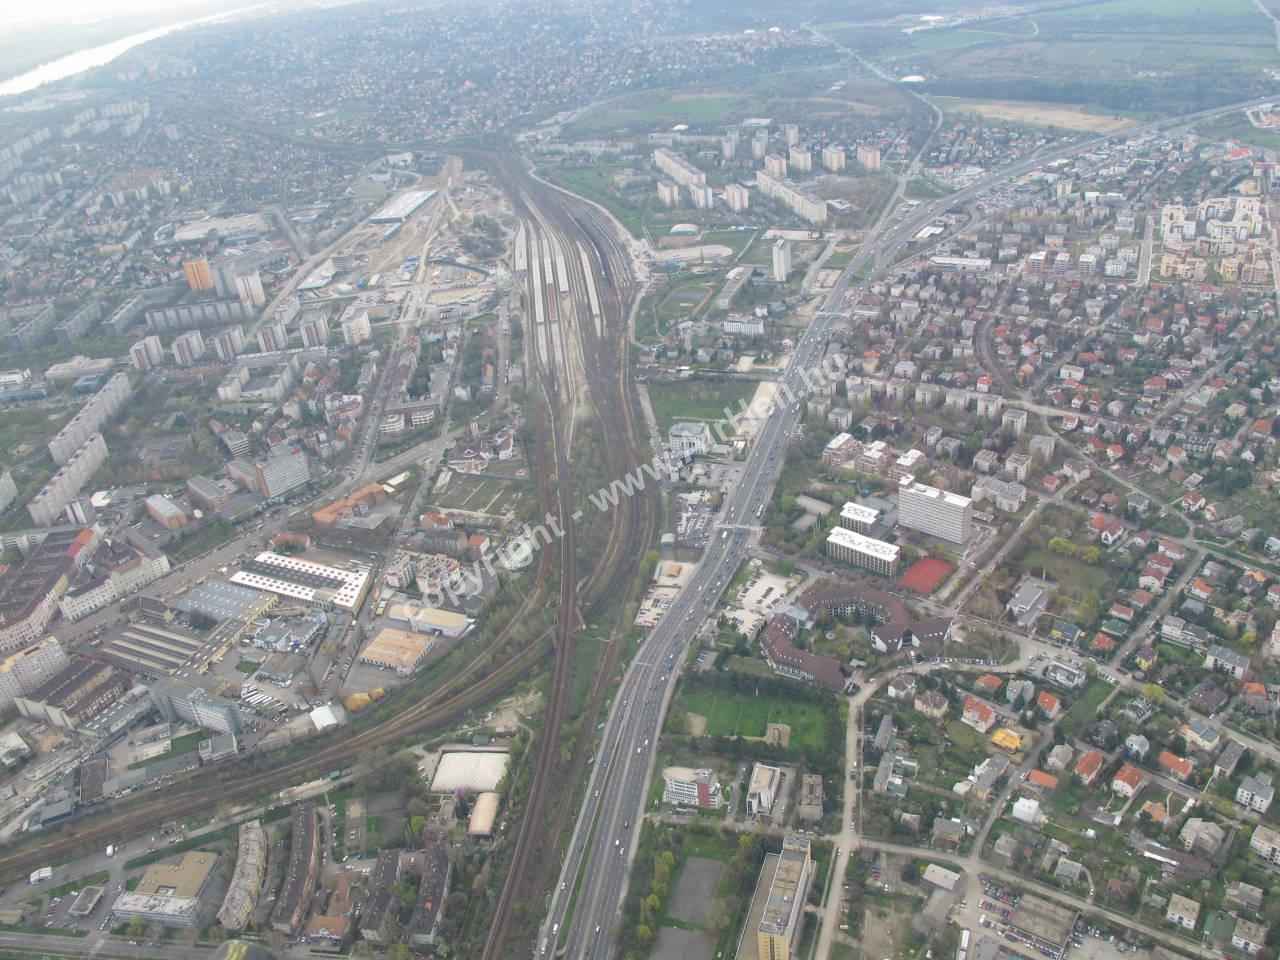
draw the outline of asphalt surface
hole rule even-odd
[[[865,284],[855,284],[856,277],[895,262],[911,237],[936,217],[1000,185],[1050,163],[1138,137],[1169,130],[1260,103],[1267,99],[1244,102],[1140,126],[1116,135],[1075,142],[1030,156],[981,178],[966,188],[910,211],[864,243],[858,256],[848,265],[799,342],[779,389],[782,398],[763,423],[743,469],[743,480],[726,499],[723,516],[694,575],[653,630],[625,675],[604,729],[601,744],[542,933],[535,945],[535,957],[551,957],[563,941],[563,955],[572,958],[604,958],[612,955],[612,924],[618,919],[645,802],[646,788],[663,720],[689,640],[702,619],[714,610],[722,591],[746,557],[758,518],[772,493],[786,443],[799,422],[806,373],[816,369],[837,320],[843,320]]]

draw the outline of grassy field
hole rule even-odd
[[[587,111],[568,128],[575,137],[605,131],[612,133],[625,130],[648,129],[686,124],[692,126],[720,125],[729,122],[740,122],[743,118],[762,112],[763,104],[760,97],[726,90],[705,90],[672,93],[661,91],[639,93],[601,104]]]
[[[1082,105],[1002,100],[984,100],[953,97],[936,97],[932,100],[947,113],[960,114],[976,114],[985,118],[1033,126],[1052,127],[1103,134],[1112,133],[1134,125],[1136,121],[1131,118],[1090,112]]]
[[[595,164],[588,166],[549,166],[539,170],[540,175],[549,181],[604,207],[635,237],[642,236],[644,221],[643,211],[622,201],[616,191],[614,178],[617,173],[630,167],[624,164]]]
[[[520,484],[482,475],[454,474],[451,478],[443,494],[435,500],[437,506],[447,509],[454,509],[499,516],[510,510],[518,509],[518,502],[525,492]]]
[[[824,724],[821,708],[815,704],[791,702],[780,698],[752,696],[746,693],[710,692],[690,692],[682,695],[681,702],[687,711],[707,718],[706,736],[723,736],[764,737],[768,723],[785,723],[791,727],[789,748],[822,747]]]
[[[650,388],[650,397],[660,430],[665,438],[672,424],[680,420],[713,422],[725,419],[724,410],[728,407],[732,413],[740,410],[739,402],[749,402],[755,391],[755,383],[747,381],[688,381],[674,384],[662,384],[660,389]]]
[[[1056,582],[1061,590],[1070,596],[1078,597],[1087,589],[1092,588],[1102,593],[1110,590],[1113,581],[1104,569],[1083,564],[1073,558],[1057,554],[1045,549],[1034,549],[1029,551],[1019,564],[1022,572],[1039,577],[1042,569],[1051,581]]]
[[[1280,150],[1280,130],[1268,130],[1255,127],[1242,112],[1226,116],[1202,125],[1198,130],[1204,137],[1220,140],[1234,139],[1250,145],[1266,149]]]

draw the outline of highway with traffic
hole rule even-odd
[[[787,442],[801,420],[800,412],[809,379],[822,358],[836,323],[844,321],[876,271],[895,262],[913,236],[940,215],[1041,167],[1117,142],[1170,130],[1265,101],[1251,101],[1146,124],[1119,134],[1072,143],[1037,153],[982,177],[966,187],[895,219],[889,208],[842,273],[799,342],[778,388],[778,400],[764,417],[741,474],[742,479],[726,498],[721,519],[690,582],[679,592],[626,671],[602,733],[601,742],[543,929],[535,945],[535,957],[609,958],[619,918],[661,728],[689,642],[747,556],[753,536],[773,490]]]

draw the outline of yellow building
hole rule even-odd
[[[1008,728],[999,728],[991,738],[992,743],[1001,748],[1011,752],[1015,752],[1021,749],[1022,739],[1020,735],[1014,731]]]

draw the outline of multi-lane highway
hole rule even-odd
[[[537,957],[562,954],[573,959],[609,957],[641,817],[644,813],[646,787],[663,720],[689,640],[702,619],[714,609],[723,590],[747,555],[753,530],[773,490],[786,443],[798,423],[807,377],[815,370],[837,321],[844,319],[864,288],[857,280],[897,261],[910,238],[937,216],[1044,165],[1103,147],[1109,142],[1170,130],[1264,101],[1251,101],[1147,124],[1116,135],[1067,144],[1027,158],[985,176],[965,188],[893,220],[890,212],[868,235],[857,257],[848,265],[800,341],[778,391],[778,399],[764,419],[736,487],[727,497],[722,519],[691,582],[679,593],[628,669],[614,701],[543,930],[534,949]]]

